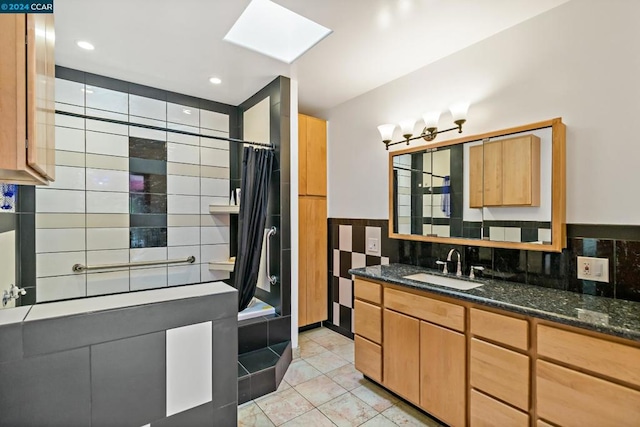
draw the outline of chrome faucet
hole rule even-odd
[[[15,284],[11,284],[9,291],[5,290],[3,291],[2,300],[2,305],[5,306],[12,300],[16,300],[27,293],[26,292],[23,288],[18,288]]]
[[[453,248],[449,251],[447,258],[448,262],[452,261],[452,254],[457,253],[458,260],[457,263],[457,267],[456,276],[462,276],[461,259],[461,255],[460,253],[457,249]],[[448,273],[446,264],[445,267],[443,271],[443,273],[447,274]]]

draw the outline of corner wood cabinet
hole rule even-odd
[[[327,280],[328,263],[327,254],[327,216],[326,183],[327,179],[326,168],[326,121],[305,115],[299,115],[299,146],[299,283],[299,327],[316,323],[326,320],[328,311],[327,306],[328,285]]]
[[[489,142],[471,147],[469,152],[470,176],[469,196],[471,208],[507,206],[540,206],[540,139],[534,135],[526,135],[518,137]]]
[[[2,55],[0,68],[0,181],[19,184],[47,184],[55,179],[55,149],[54,134],[55,103],[54,18],[53,14],[0,14],[0,51]]]
[[[498,310],[420,291],[407,291],[387,284],[355,278],[355,367],[361,372],[420,408],[452,426],[629,426],[640,426],[640,343]]]

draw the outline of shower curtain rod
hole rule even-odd
[[[420,170],[411,168],[405,168],[400,166],[394,165],[393,168],[395,169],[413,172],[419,172],[423,174],[426,174],[431,175],[434,177],[440,178],[444,179],[446,177],[440,175],[434,174],[430,172]]]
[[[240,139],[223,137],[219,136],[207,135],[156,126],[124,121],[114,119],[110,119],[68,112],[67,111],[55,110],[55,113],[66,116],[78,118],[95,120],[110,123],[136,127],[153,130],[170,132],[185,135],[227,141],[237,143],[242,143],[250,145],[264,147],[271,150],[275,150],[275,147],[273,143],[264,143],[242,140]]]

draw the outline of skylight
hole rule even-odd
[[[225,37],[224,40],[290,64],[333,31],[292,11],[269,0],[252,0]]]

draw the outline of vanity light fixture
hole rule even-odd
[[[79,47],[86,50],[93,50],[95,49],[94,45],[89,42],[85,41],[77,41],[76,43],[78,47]]]
[[[392,142],[393,134],[396,124],[385,124],[377,126],[387,151],[390,146],[405,142],[409,145],[410,141],[422,138],[429,142],[434,140],[438,134],[456,130],[462,134],[462,126],[466,121],[467,112],[470,104],[465,102],[452,105],[450,110],[455,127],[442,130],[438,130],[437,126],[440,116],[440,111],[423,113],[423,119],[425,126],[420,135],[414,137],[413,134],[416,120],[412,119],[405,119],[399,123],[404,140],[400,141]]]

